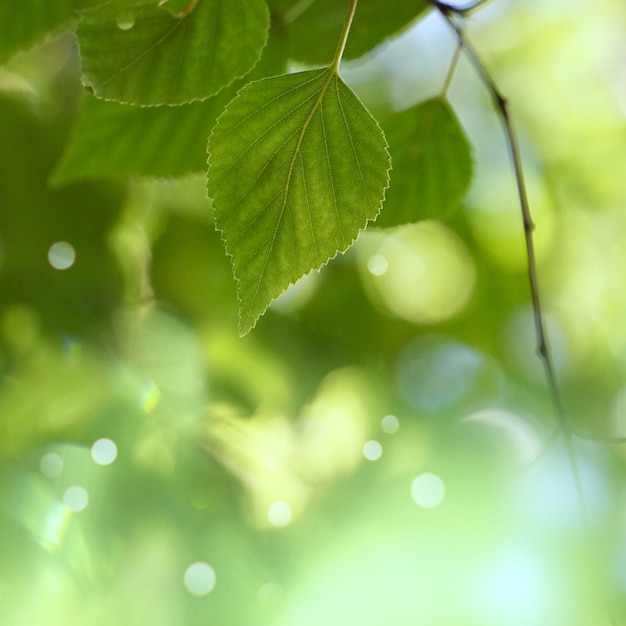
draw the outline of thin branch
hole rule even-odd
[[[445,2],[434,1],[433,4],[443,13],[447,16],[454,15],[465,16],[476,10],[492,0],[476,0],[476,1],[463,7],[457,7]]]
[[[562,399],[557,379],[552,350],[550,346],[540,294],[533,235],[534,227],[529,204],[518,142],[510,114],[507,100],[501,93],[490,74],[472,46],[465,39],[462,29],[453,21],[451,13],[458,14],[458,10],[453,10],[446,4],[433,0],[434,5],[454,30],[460,43],[483,83],[491,95],[504,127],[510,157],[513,165],[523,223],[528,269],[528,273],[538,347],[538,354],[543,364],[548,387],[558,424],[563,436],[574,481],[582,518],[584,525],[588,528],[588,516],[577,457],[574,449],[573,432]]]
[[[447,93],[455,72],[458,65],[458,63],[463,46],[463,40],[459,39],[456,46],[451,60],[450,65],[443,84],[440,96],[443,98],[447,98]]]

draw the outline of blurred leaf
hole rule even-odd
[[[87,94],[84,98],[79,119],[65,152],[53,175],[52,182],[58,185],[85,178],[115,178],[136,175],[159,176],[179,176],[205,170],[207,138],[217,118],[242,85],[250,80],[284,72],[286,67],[286,57],[282,40],[278,37],[270,37],[261,59],[249,75],[233,83],[216,95],[204,101],[185,104],[175,107],[140,107],[99,99]]]
[[[217,93],[236,78],[247,74],[256,63],[266,42],[270,15],[263,0],[241,0],[237,2],[222,2],[218,0],[201,0],[189,4],[185,11],[175,14],[151,0],[136,0],[132,3],[118,0],[86,13],[77,30],[86,82],[98,97],[142,105],[179,104],[206,98]]]
[[[385,208],[376,222],[377,227],[388,227],[430,219],[448,218],[468,189],[471,181],[473,164],[470,144],[455,114],[446,100],[436,97],[390,117],[383,124],[393,161],[392,184],[386,195]]]
[[[311,2],[276,0],[268,0],[269,7],[281,15],[289,42],[291,57],[298,61],[313,64],[326,64],[332,59],[349,6],[348,0],[318,0]],[[390,0],[383,2],[376,0],[361,0],[358,5],[344,55],[346,59],[356,58],[370,51],[376,46],[407,27],[421,15],[430,5],[426,0],[416,0],[412,2],[401,0]]]
[[[209,142],[208,191],[214,202],[217,229],[222,232],[228,254],[232,256],[240,303],[240,333],[247,333],[272,300],[311,269],[318,269],[337,253],[346,250],[366,224],[378,214],[388,180],[389,159],[383,134],[377,123],[332,68],[267,78],[244,87],[219,119]]]
[[[45,35],[50,32],[59,30],[70,23],[77,11],[93,5],[104,0],[21,0],[17,9],[15,3],[7,1],[0,3],[0,23],[2,27],[2,35],[0,39],[0,63],[6,60],[15,53],[34,44]]]
[[[15,458],[43,441],[59,439],[79,441],[98,417],[98,412],[115,398],[115,394],[122,395],[122,386],[106,369],[104,361],[99,361],[78,342],[68,342],[65,346],[49,345],[42,341],[32,346],[14,370],[11,384],[4,387],[0,396],[0,411],[5,418],[0,423],[0,459]],[[19,312],[24,315],[27,308]]]
[[[213,98],[176,107],[138,107],[111,101],[104,101],[86,94],[82,104],[80,116],[71,141],[53,175],[52,182],[57,185],[85,178],[125,177],[131,175],[176,176],[204,169],[206,161],[206,140],[212,124],[223,107],[223,99],[218,103]]]
[[[0,164],[0,251],[0,310],[9,303],[17,302],[33,307],[44,324],[67,333],[79,333],[98,326],[120,301],[120,276],[108,244],[107,235],[117,216],[124,195],[119,187],[102,184],[82,184],[51,192],[46,183],[64,140],[65,130],[56,119],[45,117],[39,107],[29,107],[26,100],[0,98]],[[68,242],[75,250],[76,260],[73,266],[63,271],[52,268],[48,255],[53,243]]]

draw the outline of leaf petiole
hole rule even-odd
[[[458,64],[463,47],[464,43],[462,38],[459,38],[452,57],[449,68],[444,81],[440,95],[443,99],[447,97],[448,90],[451,83]]]
[[[343,26],[335,56],[330,66],[334,73],[338,73],[339,67],[347,42],[351,26],[358,2],[358,0],[352,0]]]

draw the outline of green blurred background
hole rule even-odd
[[[0,624],[11,626],[129,625],[306,626],[314,625],[551,626],[601,625],[626,615],[626,448],[576,439],[592,534],[583,531],[571,471],[559,439],[535,347],[520,216],[503,134],[484,90],[466,62],[461,62],[449,95],[475,149],[474,186],[454,216],[387,231],[371,229],[348,252],[288,290],[244,340],[237,336],[235,284],[205,197],[203,174],[182,179],[89,180],[55,188],[48,183],[75,123],[81,91],[75,40],[62,32],[0,67]],[[534,215],[540,276],[563,396],[577,431],[598,438],[626,435],[626,8],[622,0],[496,1],[474,16],[468,33],[510,103],[519,130]],[[371,56],[346,64],[341,74],[369,106],[403,109],[439,92],[456,42],[442,20],[433,15]]]

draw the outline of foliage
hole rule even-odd
[[[380,211],[388,181],[389,158],[383,133],[376,122],[331,67],[263,80],[244,87],[218,120],[209,142],[209,194],[214,203],[217,228],[223,233],[228,253],[232,256],[241,302],[241,332],[247,333],[272,300],[311,269],[317,269],[339,251],[344,252],[370,220],[374,220]]]
[[[309,624],[590,624],[624,609],[622,449],[575,440],[593,541],[581,529],[574,482],[561,445],[552,441],[553,411],[535,352],[523,233],[512,171],[488,95],[458,47],[456,34],[427,0],[232,0],[23,0],[20,11],[0,6],[0,500],[0,623],[36,625],[121,623],[304,626]],[[623,101],[619,73],[608,79],[619,43],[619,0],[601,0],[590,8],[497,0],[458,22],[488,61],[518,123],[536,234],[536,251],[560,389],[576,432],[600,438],[623,432],[626,355],[624,268]]]

